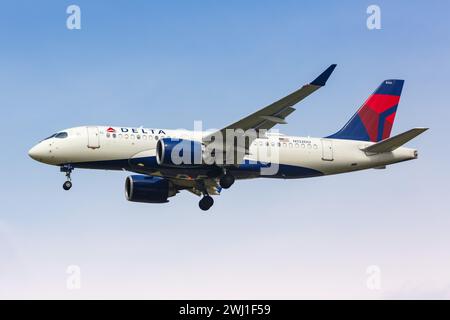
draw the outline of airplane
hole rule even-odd
[[[115,170],[123,170],[136,173],[127,177],[125,183],[125,196],[128,201],[148,203],[164,203],[184,189],[200,197],[199,206],[201,210],[209,210],[214,202],[212,197],[231,187],[237,179],[270,178],[291,179],[323,176],[373,168],[384,169],[388,165],[418,158],[418,150],[402,146],[429,128],[419,127],[390,137],[403,86],[404,80],[392,79],[383,81],[342,128],[335,133],[325,137],[286,136],[271,129],[278,124],[286,124],[286,118],[296,110],[292,107],[326,84],[337,64],[332,64],[315,79],[287,96],[218,131],[197,131],[105,126],[81,126],[62,130],[43,140],[30,149],[28,153],[31,158],[43,163],[60,167],[60,171],[66,174],[66,180],[63,185],[64,191],[72,188],[71,172],[77,168]],[[227,135],[231,131],[235,136]]]

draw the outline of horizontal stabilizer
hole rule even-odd
[[[377,153],[390,152],[398,148],[414,138],[429,129],[427,128],[415,128],[392,137],[388,138],[363,149],[366,153]]]

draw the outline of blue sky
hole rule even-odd
[[[450,30],[447,1],[375,1],[306,2],[292,1],[3,1],[0,13],[0,88],[1,123],[5,146],[1,157],[0,248],[0,298],[244,298],[450,298],[449,208],[448,195],[448,92],[450,68]],[[194,120],[202,120],[207,128],[218,128],[278,99],[313,78],[331,63],[339,64],[326,87],[298,105],[287,126],[278,127],[283,134],[325,136],[339,129],[383,79],[396,78],[406,79],[393,134],[421,125],[432,129],[409,144],[419,149],[419,160],[391,166],[386,170],[373,170],[337,176],[290,181],[264,179],[239,182],[216,199],[214,209],[205,214],[198,209],[196,196],[183,192],[166,205],[129,204],[122,193],[126,172],[74,171],[74,187],[69,193],[62,190],[63,175],[55,168],[40,164],[29,159],[26,151],[39,140],[60,129],[89,124],[192,129]],[[66,29],[66,7],[72,3],[81,6],[82,30]],[[369,31],[366,26],[366,8],[374,3],[381,7],[382,29]],[[80,265],[82,283],[81,290],[66,290],[66,269],[70,265]],[[368,290],[366,268],[375,264],[381,269],[381,290]]]

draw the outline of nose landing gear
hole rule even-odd
[[[72,165],[64,165],[60,167],[60,171],[65,173],[66,179],[68,179],[64,182],[63,186],[63,189],[67,191],[71,189],[72,185],[71,178],[71,173],[74,169]]]
[[[63,185],[63,189],[67,191],[71,189],[72,185],[72,182],[68,180],[69,181],[65,181]]]

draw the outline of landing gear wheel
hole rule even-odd
[[[199,202],[199,206],[201,210],[206,211],[211,208],[214,203],[214,201],[212,197],[208,195],[205,195]]]
[[[65,183],[64,181],[63,188],[63,189],[67,191],[68,190],[70,190],[72,186],[72,182],[70,181],[66,181]]]
[[[64,181],[63,188],[65,191],[70,190],[72,186],[71,177],[71,173],[73,170],[74,169],[72,165],[68,164],[64,165],[63,164],[60,168],[60,171],[65,173],[66,179],[67,179],[65,183]]]
[[[219,182],[221,187],[225,189],[227,189],[231,187],[234,184],[235,180],[234,176],[230,174],[226,174],[221,177]]]

